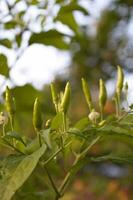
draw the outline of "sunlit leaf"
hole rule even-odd
[[[8,39],[0,39],[0,45],[2,45],[8,48],[12,48],[12,42]]]
[[[0,54],[0,74],[1,74],[7,77],[9,76],[9,68],[8,67],[7,58],[4,54]]]
[[[44,153],[46,149],[46,145],[44,143],[39,149],[32,154],[25,157],[18,157],[18,160],[12,159],[12,163],[10,160],[10,164],[7,160],[7,168],[4,169],[2,180],[0,182],[0,199],[3,200],[10,200],[15,193],[24,183],[31,174],[35,168],[40,158]],[[10,167],[10,171],[9,169]]]
[[[52,130],[57,129],[58,129],[62,127],[63,123],[63,113],[58,113],[53,119],[51,125],[51,129],[54,129]]]
[[[42,130],[41,132],[41,136],[46,145],[51,149],[52,147],[50,135],[50,129],[51,131],[50,127],[49,129]]]
[[[55,19],[55,21],[59,21],[66,25],[75,32],[78,33],[79,31],[79,27],[75,19],[74,15],[70,12],[66,13],[68,12],[64,13],[60,13],[60,11]]]
[[[32,35],[29,41],[30,44],[37,43],[47,45],[51,45],[57,47],[55,48],[64,49],[68,49],[69,45],[64,41],[64,35],[59,32],[55,30],[48,30],[50,31],[38,33],[34,34],[36,33],[32,34]]]

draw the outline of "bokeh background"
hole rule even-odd
[[[129,104],[133,103],[133,39],[133,0],[40,0],[0,0],[0,95],[0,99],[1,103],[0,108],[3,111],[4,93],[6,85],[10,86],[13,90],[14,95],[16,99],[17,110],[16,117],[16,129],[22,134],[26,134],[34,138],[34,133],[32,123],[32,111],[34,99],[38,96],[41,100],[44,117],[44,121],[52,117],[54,113],[49,86],[49,82],[54,81],[58,90],[63,90],[65,83],[69,80],[72,86],[72,98],[70,112],[70,116],[73,123],[82,117],[88,115],[88,109],[81,90],[81,77],[85,77],[92,90],[93,101],[96,103],[98,94],[98,82],[99,78],[103,78],[106,82],[109,99],[105,108],[105,114],[111,114],[114,110],[114,105],[112,99],[115,87],[116,73],[117,64],[123,67],[125,74],[125,81],[127,80],[129,84],[129,95],[128,93]],[[72,191],[66,195],[66,199],[96,199],[100,200],[109,199],[118,199],[122,200],[133,199],[133,195],[132,191],[133,187],[132,182],[133,177],[128,177],[127,167],[119,166],[114,164],[109,166],[103,163],[103,165],[97,166],[90,166],[84,169],[74,183]],[[100,150],[98,146],[92,150],[96,153]],[[5,155],[5,149],[1,148],[1,153]],[[96,104],[96,109],[99,109]]]

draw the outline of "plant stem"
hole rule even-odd
[[[103,118],[103,107],[101,106],[100,108],[101,120],[102,122]]]
[[[38,134],[38,138],[40,147],[42,146],[41,137],[40,132],[36,133]]]
[[[70,170],[66,175],[62,183],[59,188],[59,191],[62,196],[63,196],[64,193],[66,188],[67,187],[69,182],[70,182],[70,180],[79,169],[77,169],[77,171],[73,174],[72,175],[71,169],[76,166],[77,163],[85,157],[88,152],[88,149],[89,151],[91,147],[95,144],[96,144],[96,143],[101,137],[102,136],[98,136],[97,138],[92,141],[88,147],[79,154],[77,156],[73,163],[73,164]]]
[[[61,197],[60,193],[56,187],[56,186],[47,168],[46,166],[45,168],[46,172],[50,181],[53,188],[56,194],[56,196],[55,200],[57,200]]]
[[[3,129],[2,133],[3,131],[3,136],[7,135],[6,134],[5,129],[5,125],[4,123],[2,129]]]
[[[116,111],[116,115],[119,119],[119,108],[120,110],[119,106],[120,108],[119,103],[119,97],[118,96],[120,95],[116,94],[115,101]]]
[[[63,113],[63,127],[65,133],[66,131],[66,115],[67,114]]]
[[[12,114],[11,116],[10,114],[10,118],[11,130],[14,131],[14,122]]]
[[[41,162],[42,167],[43,166],[44,166],[48,164],[49,162],[53,160],[55,156],[56,156],[62,151],[62,147],[60,148],[46,160],[47,161]],[[71,143],[70,141],[68,144],[63,147],[64,148],[68,147]]]

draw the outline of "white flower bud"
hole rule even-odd
[[[96,120],[100,117],[100,113],[99,113],[94,110],[88,115],[90,116],[88,116],[90,120],[96,122]]]
[[[8,117],[6,113],[1,112],[0,115],[0,125],[7,124],[8,122]]]

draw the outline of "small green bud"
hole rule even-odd
[[[70,87],[70,83],[68,82],[66,85],[64,93],[62,98],[60,107],[61,111],[63,111],[65,114],[67,112],[70,102],[71,91]]]
[[[42,128],[43,121],[42,120],[41,106],[38,98],[36,98],[34,103],[33,114],[33,125],[36,131],[40,131]]]
[[[104,81],[101,79],[99,81],[99,104],[101,108],[104,108],[105,105],[107,100],[107,93]]]
[[[54,104],[58,104],[58,96],[54,83],[51,83],[50,87],[51,89],[52,99]]]
[[[123,71],[121,67],[119,66],[117,66],[117,79],[116,92],[119,96],[121,92],[123,87],[124,77]]]
[[[90,112],[91,112],[93,108],[91,96],[90,90],[86,81],[84,78],[81,79],[82,83],[82,87],[86,101],[88,105]]]
[[[5,102],[6,109],[9,114],[9,115],[13,116],[15,113],[15,109],[16,111],[15,106],[15,100],[13,96],[12,95],[11,91],[7,85],[6,89]]]

